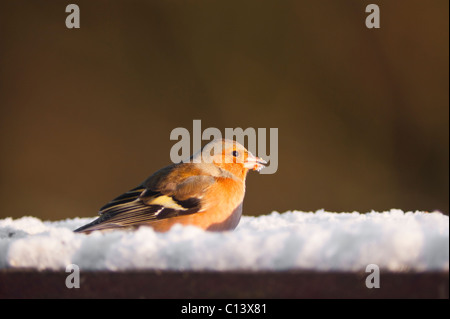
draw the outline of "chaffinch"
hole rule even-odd
[[[167,231],[175,224],[194,225],[206,230],[217,231],[232,230],[238,225],[242,212],[242,206],[245,193],[245,180],[249,169],[260,171],[267,162],[253,155],[240,144],[234,141],[225,139],[217,139],[209,143],[196,154],[191,157],[189,162],[172,164],[157,171],[137,187],[117,197],[100,209],[100,217],[90,223],[74,231],[87,233],[97,230],[136,228],[143,225],[149,226],[158,231]]]

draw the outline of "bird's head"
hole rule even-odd
[[[227,139],[216,139],[204,146],[201,153],[202,158],[202,162],[206,162],[213,163],[217,166],[230,172],[237,176],[245,175],[249,170],[253,170],[260,171],[267,162],[261,158],[254,155],[238,142]]]

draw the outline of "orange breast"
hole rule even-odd
[[[188,215],[169,218],[154,221],[148,225],[157,231],[162,232],[168,231],[172,226],[178,223],[184,225],[193,225],[206,230],[219,231],[232,230],[238,225],[242,212],[242,207],[245,191],[245,184],[226,178],[218,178],[216,183],[205,193],[202,199],[204,210],[200,212]]]

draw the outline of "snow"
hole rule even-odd
[[[90,222],[93,218],[77,218],[58,221],[42,221],[34,216],[17,219],[8,218],[0,220],[0,268],[21,268],[65,270],[68,265],[75,264],[82,270],[126,270],[135,269],[186,270],[277,270],[303,269],[325,271],[364,271],[369,264],[376,264],[382,269],[394,271],[449,271],[449,217],[439,212],[408,212],[394,209],[385,212],[351,213],[334,213],[321,210],[314,212],[291,211],[255,217],[243,216],[236,230],[222,233],[208,232],[192,226],[175,225],[168,233],[158,233],[147,227],[142,227],[135,231],[94,232],[88,235],[72,232],[78,227]]]

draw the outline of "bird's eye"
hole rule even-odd
[[[238,157],[239,156],[239,152],[235,150],[235,151],[232,152],[232,154],[234,157]]]

